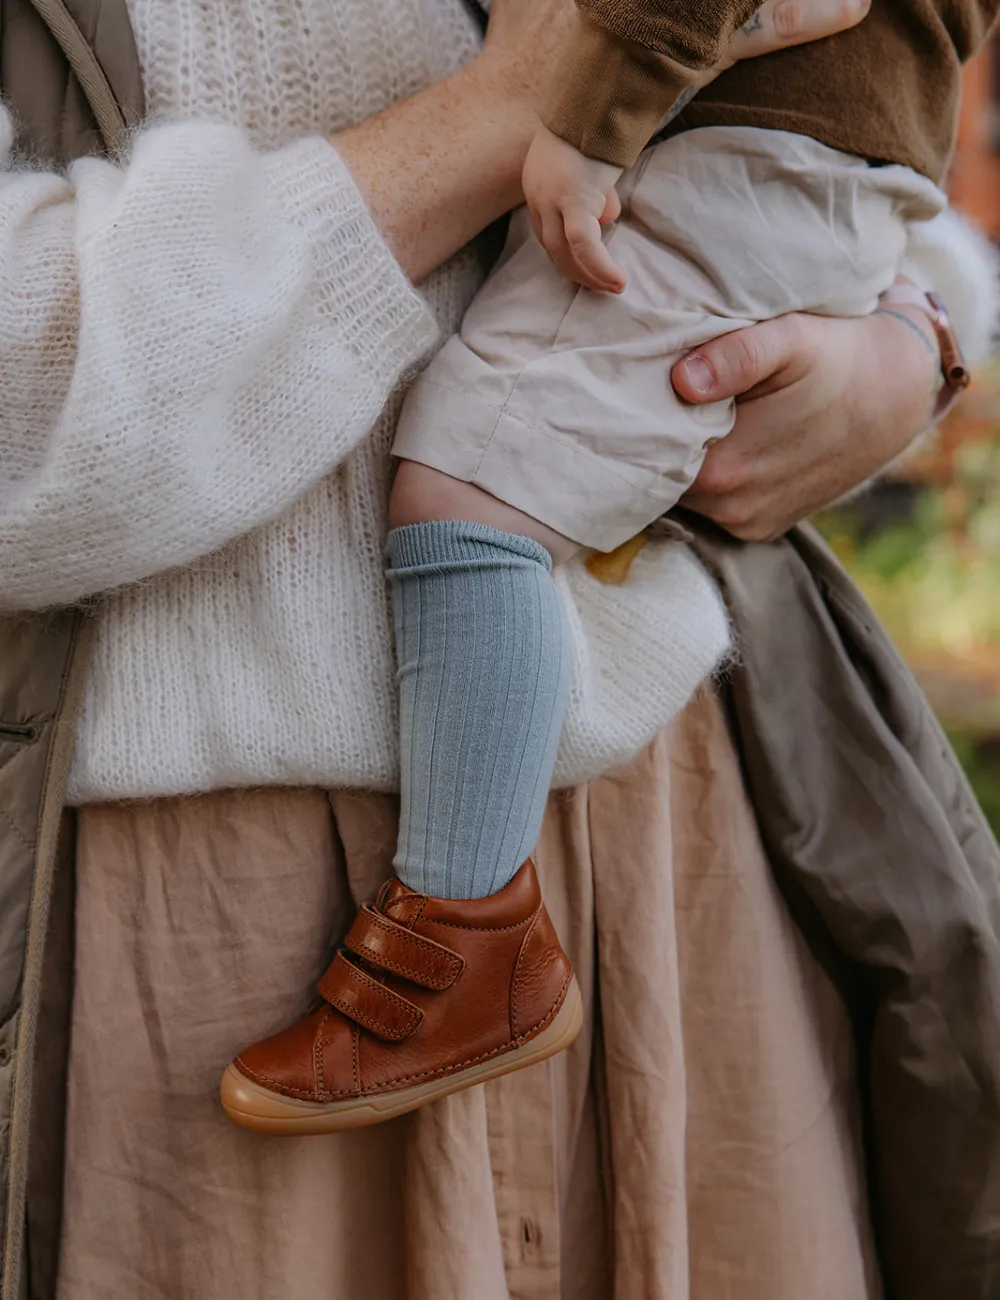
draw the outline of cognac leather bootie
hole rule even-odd
[[[480,901],[451,901],[416,894],[396,879],[384,886],[375,905],[363,907],[318,988],[321,1001],[302,1021],[241,1053],[223,1076],[220,1099],[231,1120],[244,1127],[271,1134],[322,1134],[364,1126],[397,1116],[448,1094],[541,1061],[571,1045],[582,1024],[582,997],[542,901],[534,866],[528,861],[503,891]]]

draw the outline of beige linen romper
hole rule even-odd
[[[610,253],[626,270],[628,283],[620,297],[581,289],[556,270],[531,231],[526,211],[516,213],[502,260],[467,312],[460,333],[450,339],[410,392],[397,431],[393,453],[472,483],[584,546],[607,552],[626,541],[674,506],[698,474],[708,441],[728,435],[735,417],[732,401],[695,408],[678,399],[669,383],[670,366],[690,349],[728,332],[796,310],[842,317],[869,314],[896,277],[907,242],[907,222],[930,219],[941,211],[946,197],[932,182],[904,165],[875,166],[798,134],[742,127],[712,127],[684,133],[649,148],[619,184],[624,213],[607,238]]]

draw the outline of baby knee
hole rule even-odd
[[[421,464],[404,460],[400,463],[389,504],[389,525],[391,529],[443,520],[457,520],[484,524],[502,531],[530,537],[550,551],[554,565],[564,563],[578,550],[577,545],[529,516],[501,501],[474,484],[463,481]]]
[[[405,460],[400,463],[390,498],[389,511],[389,527],[394,528],[446,519],[476,518],[475,509],[479,504],[478,497],[483,495],[479,489],[422,464]]]

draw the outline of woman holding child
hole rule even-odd
[[[432,1300],[783,1297],[862,1300],[879,1295],[878,1252],[868,1189],[856,1030],[831,967],[809,948],[775,884],[746,777],[712,673],[730,652],[730,630],[715,586],[683,540],[650,539],[619,584],[599,582],[578,556],[555,579],[568,637],[550,693],[567,712],[535,745],[556,767],[535,860],[549,914],[573,965],[582,1031],[542,1065],[445,1098],[398,1121],[332,1137],[263,1137],[225,1122],[215,1089],[229,1060],[283,1030],[318,1074],[361,1069],[364,1017],[390,1042],[406,1009],[375,961],[414,960],[419,911],[431,903],[457,932],[508,883],[492,875],[479,894],[392,886],[368,919],[364,953],[336,957],[308,1019],[312,988],[365,899],[432,840],[431,816],[397,847],[397,731],[393,652],[382,567],[400,390],[441,330],[454,332],[484,276],[479,234],[517,203],[542,94],[576,19],[563,0],[497,2],[485,46],[462,0],[129,4],[149,118],[118,161],[82,159],[64,173],[14,165],[14,124],[4,117],[0,234],[0,604],[11,615],[100,598],[69,783],[64,885],[49,933],[24,1187],[31,1294],[70,1300],[109,1296],[368,1296]],[[907,297],[859,320],[789,314],[701,346],[672,372],[686,410],[742,399],[732,432],[711,449],[683,503],[745,540],[770,539],[883,468],[924,428],[941,381],[938,338],[925,305]],[[695,55],[676,94],[690,97],[733,62],[853,26],[863,14],[838,0],[770,4]],[[981,347],[985,264],[976,243],[946,217],[900,253],[899,271],[946,294],[968,352]],[[942,1228],[940,1268],[903,1300],[983,1295],[998,1244],[963,1222]],[[317,1099],[257,1058],[244,1076],[307,1108]],[[420,979],[455,983],[447,946],[422,943]],[[394,549],[397,576],[434,561],[421,537]],[[506,843],[521,848],[549,783],[547,774]],[[441,522],[411,499],[392,523],[404,529]],[[969,48],[985,32],[965,15],[949,27]],[[466,803],[453,813],[482,829],[495,814]],[[21,1224],[12,1198],[5,1274]],[[478,780],[465,737],[467,791]]]

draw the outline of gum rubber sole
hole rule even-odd
[[[364,1127],[399,1116],[445,1096],[535,1064],[568,1048],[579,1034],[583,1021],[583,1004],[575,977],[571,982],[559,1012],[548,1027],[532,1039],[518,1047],[455,1074],[404,1089],[331,1103],[311,1103],[283,1096],[255,1084],[230,1064],[220,1085],[220,1100],[229,1118],[237,1125],[261,1133],[279,1135],[309,1135],[328,1134]]]

